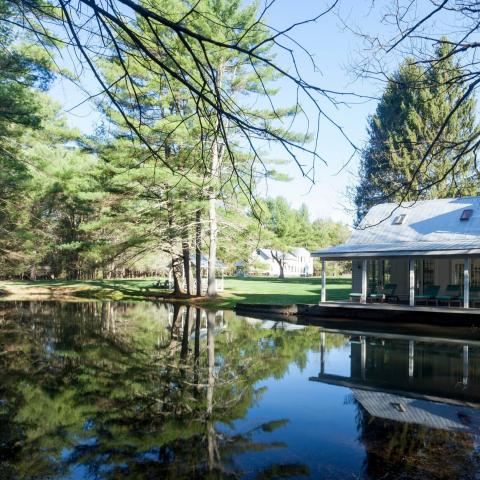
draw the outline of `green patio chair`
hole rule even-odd
[[[450,284],[446,286],[445,295],[437,295],[435,298],[438,303],[447,303],[449,307],[452,302],[457,302],[460,304],[462,300],[461,297],[461,285],[457,284]]]
[[[355,292],[351,292],[349,295],[349,301],[352,302],[360,302],[361,296],[363,294]]]
[[[424,289],[424,293],[421,295],[416,295],[415,298],[415,303],[420,302],[424,302],[428,305],[429,302],[433,300],[436,301],[436,298],[440,289],[440,286],[431,284],[427,285]]]
[[[472,287],[471,285],[469,294],[470,304],[471,307],[476,308],[480,307],[480,287]],[[459,297],[460,305],[461,306],[463,305],[463,301],[464,299],[463,295]]]
[[[386,284],[381,288],[380,288],[374,293],[370,293],[369,297],[373,303],[375,301],[382,302],[386,302],[395,300],[398,301],[398,297],[395,294],[396,289],[398,284],[389,283],[391,284]]]

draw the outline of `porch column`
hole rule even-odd
[[[462,382],[465,386],[468,384],[469,364],[469,349],[468,345],[464,345],[466,346],[463,346],[463,377]]]
[[[415,260],[414,258],[410,258],[408,259],[409,267],[409,304],[412,308],[415,304]]]
[[[470,258],[465,258],[464,261],[464,290],[463,294],[464,304],[464,308],[469,308],[469,304],[470,282],[470,265],[471,263]]]
[[[366,343],[366,339],[365,335],[360,337],[361,349],[361,375],[363,380],[365,380],[366,376],[366,347],[367,347]]]
[[[414,346],[415,344],[413,340],[409,340],[409,348],[408,365],[409,363],[408,369],[408,373],[409,379],[410,381],[413,377],[414,371]]]
[[[361,294],[360,303],[366,303],[367,299],[367,260],[363,258],[362,262],[361,283]]]
[[[320,352],[321,362],[320,373],[323,375],[325,371],[325,332],[322,331],[320,334]]]
[[[326,262],[324,256],[321,260],[322,264],[322,268],[321,287],[321,303],[324,303],[326,300]]]

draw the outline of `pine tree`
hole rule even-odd
[[[360,167],[360,182],[354,193],[354,200],[357,207],[357,221],[361,220],[371,206],[383,202],[396,202],[429,198],[441,198],[474,194],[478,193],[478,186],[474,174],[474,157],[464,147],[463,141],[471,136],[477,128],[475,120],[475,99],[470,99],[455,111],[434,147],[429,147],[464,91],[458,83],[448,81],[464,73],[448,54],[448,45],[444,42],[435,53],[438,60],[432,68],[425,68],[408,59],[404,61],[387,85],[375,113],[369,120],[367,145],[363,152]]]

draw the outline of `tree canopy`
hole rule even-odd
[[[473,96],[459,106],[449,120],[448,125],[433,145],[433,141],[454,106],[465,93],[466,87],[451,81],[466,73],[449,53],[450,47],[446,39],[435,51],[437,61],[430,67],[421,66],[411,58],[404,60],[395,74],[388,81],[375,113],[369,120],[367,145],[363,152],[360,169],[360,182],[355,191],[355,201],[359,221],[372,205],[383,202],[398,202],[429,198],[441,198],[478,194],[475,155],[470,151],[462,152],[466,141],[479,130],[476,118],[476,101]]]

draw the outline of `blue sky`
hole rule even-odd
[[[380,27],[378,12],[371,12],[369,8],[370,2],[358,2],[349,0],[340,4],[340,8],[317,22],[297,28],[292,34],[296,40],[311,52],[320,71],[315,72],[308,58],[304,55],[298,55],[298,66],[305,78],[316,85],[337,90],[354,91],[366,95],[378,96],[381,91],[381,85],[353,80],[350,67],[360,57],[362,45],[358,37],[343,27],[341,17],[352,29],[360,25],[364,31],[377,32]],[[320,130],[319,151],[328,164],[326,166],[317,161],[314,184],[302,177],[297,166],[292,163],[280,168],[293,178],[290,182],[270,182],[263,192],[273,196],[283,195],[297,208],[302,202],[308,205],[312,218],[328,218],[351,224],[353,213],[347,210],[349,206],[346,196],[347,187],[355,186],[358,167],[358,158],[354,158],[347,167],[343,168],[352,151],[346,140],[327,121],[322,121]],[[85,94],[67,81],[59,79],[52,88],[52,95],[62,104],[71,124],[89,134],[99,122],[99,116],[89,102],[78,106],[85,98]],[[327,2],[308,0],[277,0],[268,17],[268,23],[275,28],[282,29],[298,21],[313,17],[324,9]],[[328,106],[328,111],[345,130],[351,140],[357,145],[362,146],[366,139],[367,116],[375,111],[376,101],[369,101],[337,109]],[[286,102],[294,98],[294,88],[282,82],[281,99]],[[95,93],[99,88],[85,72],[84,85],[90,93]],[[274,148],[269,154],[285,158],[284,154]],[[307,107],[306,114],[315,118],[313,107]],[[282,62],[286,59],[279,53],[278,61]],[[306,164],[310,158],[304,158]]]

